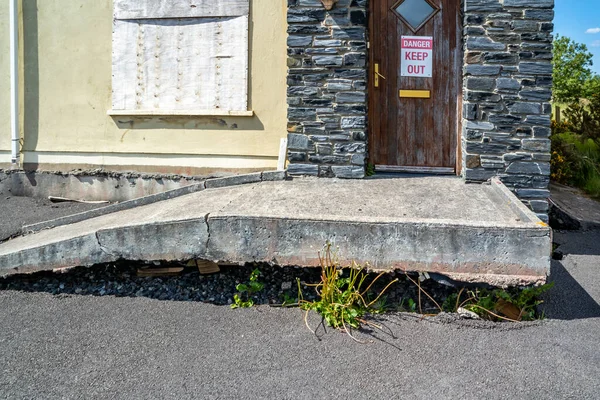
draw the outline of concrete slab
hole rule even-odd
[[[258,182],[263,180],[268,181],[276,181],[285,180],[287,176],[285,171],[267,171],[263,172],[202,180],[192,184],[175,189],[170,190],[145,196],[76,214],[68,215],[56,219],[23,226],[22,233],[33,233],[41,230],[74,223],[109,214],[175,198],[209,188],[226,187]]]
[[[554,213],[558,214],[560,218],[567,221],[563,221],[563,224],[569,224],[577,229],[595,229],[600,227],[600,202],[594,200],[588,197],[579,189],[558,184],[552,183],[550,186],[550,199],[551,207],[554,207],[558,210],[553,210]]]
[[[281,265],[318,266],[318,252],[327,241],[334,244],[343,263],[354,261],[378,270],[398,268],[413,271],[439,272],[457,280],[505,285],[527,284],[545,282],[550,266],[551,230],[523,205],[497,179],[488,185],[467,185],[459,178],[437,177],[406,178],[353,181],[329,179],[296,179],[292,181],[260,182],[232,187],[209,189],[177,198],[107,215],[25,236],[0,245],[0,276],[75,265],[87,265],[119,259],[182,260],[201,258],[227,263],[266,262]]]

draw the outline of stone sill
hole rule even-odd
[[[216,110],[117,110],[111,109],[106,113],[111,116],[221,116],[244,117],[250,117],[254,116],[254,112],[252,110],[248,111],[231,111],[214,109]]]

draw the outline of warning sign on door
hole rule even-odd
[[[432,77],[433,63],[433,37],[417,36],[401,36],[401,77]]]

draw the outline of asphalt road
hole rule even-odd
[[[106,204],[89,204],[69,202],[57,203],[53,203],[46,199],[12,196],[8,191],[0,191],[0,217],[2,222],[0,225],[0,242],[20,233],[23,226],[40,222],[52,220],[61,217],[82,212],[99,207],[106,206]]]
[[[388,330],[386,334],[364,332],[357,335],[365,344],[358,344],[342,333],[318,329],[318,338],[305,328],[300,310],[263,307],[239,311],[202,303],[160,301],[143,298],[94,297],[88,296],[58,297],[43,293],[0,292],[0,398],[81,399],[314,399],[337,398],[376,399],[587,399],[600,399],[600,231],[580,233],[556,234],[556,240],[567,255],[563,261],[553,263],[552,274],[557,286],[548,296],[546,306],[547,320],[528,324],[495,324],[460,322],[449,316],[425,319],[403,314],[388,315],[380,321]],[[313,316],[310,321],[315,325],[319,320]]]

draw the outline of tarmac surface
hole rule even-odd
[[[106,206],[106,204],[90,204],[69,202],[57,203],[53,203],[46,199],[13,196],[9,193],[5,192],[0,192],[0,215],[2,219],[0,226],[0,242],[21,233],[21,228],[25,225],[53,219],[86,211],[99,207]]]
[[[316,337],[306,328],[301,311],[263,306],[245,310],[199,303],[150,300],[145,298],[126,298],[82,296],[60,297],[42,293],[0,292],[0,398],[15,399],[35,398],[54,399],[315,399],[336,398],[379,399],[444,399],[448,398],[485,399],[597,399],[600,392],[600,275],[600,231],[556,233],[555,239],[566,257],[552,263],[552,279],[557,285],[548,295],[545,310],[548,320],[525,324],[464,322],[448,315],[422,319],[411,314],[387,314],[379,320],[387,332],[357,332],[356,337],[368,343],[360,345],[343,333],[319,328]],[[313,314],[308,320],[315,328],[320,320]]]

